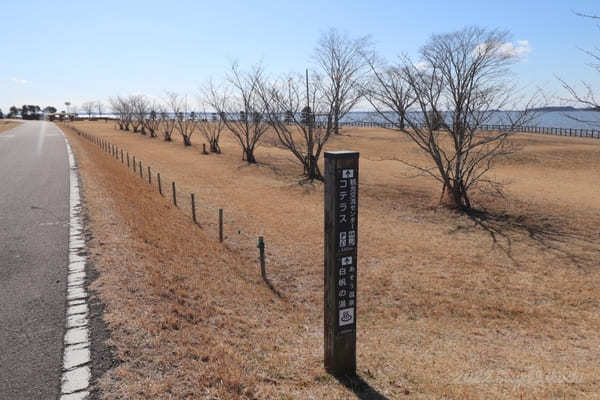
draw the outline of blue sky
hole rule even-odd
[[[379,52],[390,60],[402,52],[414,56],[431,34],[455,31],[469,24],[510,30],[515,41],[528,41],[521,61],[514,67],[515,77],[522,86],[529,88],[543,87],[549,95],[564,96],[554,75],[558,75],[574,82],[586,79],[600,89],[600,75],[586,65],[591,61],[579,48],[591,49],[600,44],[600,30],[594,21],[577,17],[572,11],[600,14],[600,3],[591,0],[573,1],[534,0],[524,1],[460,1],[434,0],[426,2],[404,1],[234,1],[224,0],[207,2],[199,1],[30,1],[5,1],[0,7],[0,36],[2,40],[0,71],[0,107],[4,112],[12,105],[32,104],[53,105],[62,110],[65,100],[77,105],[90,100],[104,100],[116,94],[143,93],[159,97],[167,90],[195,95],[200,84],[210,77],[221,78],[234,58],[244,67],[262,61],[268,72],[275,75],[292,71],[301,71],[309,65],[311,53],[322,31],[332,26],[353,36],[371,35]]]

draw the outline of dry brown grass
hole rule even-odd
[[[524,150],[496,168],[495,177],[507,183],[504,201],[480,195],[477,200],[490,213],[471,218],[435,207],[440,187],[392,158],[423,162],[423,156],[402,136],[379,129],[350,129],[329,143],[328,148],[361,151],[358,350],[359,373],[374,390],[387,397],[434,398],[594,398],[598,395],[600,275],[598,259],[600,252],[600,141],[528,135],[514,137]],[[257,150],[258,165],[244,165],[238,146],[228,137],[222,142],[223,155],[202,156],[200,144],[184,149],[178,137],[173,144],[117,131],[108,123],[76,122],[75,127],[109,140],[176,182],[186,193],[195,192],[198,203],[225,208],[225,214],[253,237],[260,233],[266,237],[269,277],[283,299],[270,292],[259,279],[253,241],[237,234],[227,225],[228,245],[214,243],[216,212],[198,213],[202,230],[124,168],[75,135],[69,134],[81,164],[95,239],[93,257],[101,271],[99,288],[107,309],[113,343],[124,363],[101,381],[108,398],[211,398],[351,398],[355,396],[322,370],[322,185],[298,183],[300,168],[284,150],[269,145]],[[199,135],[191,140],[201,144]]]
[[[0,120],[0,133],[4,132],[8,130],[12,129],[17,126],[21,124],[22,122],[11,120]]]

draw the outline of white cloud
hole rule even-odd
[[[495,48],[496,54],[502,57],[509,58],[521,58],[532,51],[531,47],[528,40],[517,40],[516,44],[511,42],[501,43],[496,42],[492,43],[482,43],[477,46],[474,50],[475,53],[479,53],[487,50],[488,49]]]
[[[518,57],[531,52],[531,47],[527,40],[518,40],[516,45],[510,42],[504,43],[499,47],[498,52],[500,54],[509,57]]]
[[[20,79],[13,77],[11,80],[14,82],[18,84],[22,84],[23,85],[28,83],[28,81],[24,79]]]
[[[429,69],[430,67],[429,63],[421,61],[420,62],[416,62],[414,65],[416,69],[421,70],[421,71]]]

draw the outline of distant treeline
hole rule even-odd
[[[5,115],[0,108],[0,118],[21,118],[25,120],[40,120],[46,118],[50,120],[58,119],[63,120],[68,118],[72,119],[74,115],[66,113],[64,110],[58,113],[56,108],[52,106],[48,106],[42,109],[39,105],[24,105],[20,108],[13,105]]]

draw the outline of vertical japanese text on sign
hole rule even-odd
[[[335,229],[337,241],[336,252],[336,269],[337,273],[336,294],[336,306],[338,318],[336,329],[336,334],[342,334],[354,332],[356,324],[355,320],[356,310],[356,288],[357,280],[356,261],[358,201],[358,168],[336,168],[335,174],[336,178],[336,184]]]

